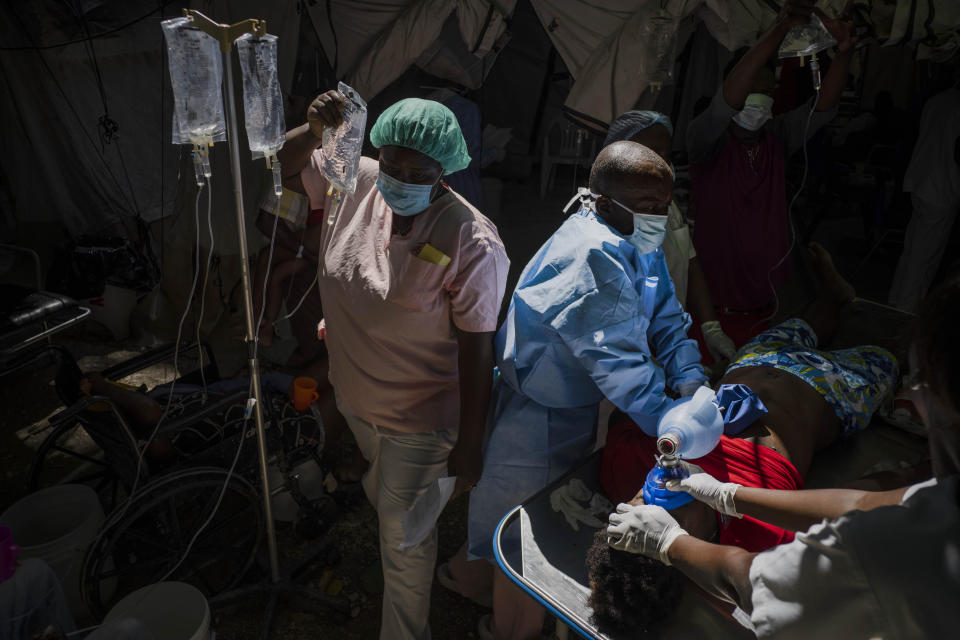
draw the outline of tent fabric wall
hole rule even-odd
[[[586,1],[532,0],[537,12],[575,79],[565,106],[577,115],[601,123],[608,123],[620,113],[633,107],[647,88],[652,77],[650,70],[665,55],[671,58],[667,65],[672,65],[672,52],[655,51],[657,39],[651,37],[653,28],[665,28],[676,35],[681,22],[702,4],[702,0],[669,0],[662,4],[654,0],[644,0],[607,6]],[[689,28],[680,31],[678,40],[682,40],[691,33]],[[662,15],[668,19],[659,23],[651,19]],[[652,64],[639,66],[637,61],[647,61]],[[632,11],[626,11],[628,5]]]
[[[634,107],[646,90],[650,79],[637,62],[649,60],[654,53],[643,35],[654,17],[663,11],[673,18],[677,34],[677,53],[695,26],[692,21],[701,21],[716,41],[729,51],[752,45],[763,31],[770,27],[776,18],[779,3],[766,0],[601,0],[531,0],[539,18],[575,80],[564,107],[585,122],[606,123],[620,113]],[[955,0],[898,0],[895,5],[858,0],[856,6],[874,30],[873,36],[885,44],[919,43],[918,57],[943,61],[953,56],[960,47],[960,4]],[[818,5],[827,15],[837,15],[847,4],[847,0],[819,0]]]
[[[179,3],[164,4],[162,18],[154,1],[85,3],[88,32],[95,36],[143,17],[140,21],[92,41],[110,118],[119,125],[115,141],[101,141],[98,120],[105,110],[98,90],[94,68],[86,41],[39,50],[31,47],[45,47],[85,37],[78,16],[64,16],[62,1],[18,1],[0,4],[0,32],[4,46],[0,52],[0,73],[4,77],[0,99],[0,134],[6,142],[0,165],[10,187],[18,220],[62,220],[71,235],[101,232],[127,217],[138,215],[149,221],[174,213],[177,201],[188,201],[192,210],[193,198],[178,198],[178,172],[185,180],[181,190],[194,191],[192,170],[178,162],[183,150],[171,144],[172,100],[160,20],[182,14]],[[224,23],[254,16],[267,19],[269,31],[279,36],[279,65],[282,88],[291,86],[299,23],[295,0],[264,4],[260,2],[217,0],[200,3],[200,11]],[[214,170],[221,179],[214,180],[215,232],[222,237],[222,247],[236,246],[235,231],[227,221],[233,210],[227,159],[219,157],[226,145],[217,145]],[[249,153],[241,123],[241,155],[245,178],[258,182],[262,161],[255,167]],[[244,190],[252,210],[258,194],[256,186]],[[238,95],[237,106],[242,118],[242,106]],[[239,92],[239,65],[235,66]]]
[[[426,51],[437,42],[446,20],[456,11],[460,35],[472,55],[480,59],[494,50],[494,45],[507,29],[507,18],[513,11],[517,0],[375,0],[340,0],[306,6],[309,16],[322,40],[332,44],[327,56],[335,66],[337,77],[343,79],[369,101],[404,73]]]

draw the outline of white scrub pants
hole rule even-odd
[[[960,203],[946,205],[925,201],[915,194],[911,194],[913,213],[907,227],[903,253],[899,261],[891,289],[889,300],[891,305],[909,312],[916,312],[921,301],[926,295],[937,272],[951,234],[951,229],[960,207]]]
[[[398,548],[403,540],[402,517],[434,481],[445,474],[448,456],[456,440],[456,429],[407,434],[375,425],[358,417],[337,398],[338,408],[347,421],[361,451],[371,465],[361,481],[365,493],[377,511],[379,522],[380,550],[384,583],[380,640],[427,640],[431,637],[429,623],[430,596],[437,551],[437,528],[420,544],[402,550]]]

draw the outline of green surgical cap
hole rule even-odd
[[[420,152],[437,161],[448,174],[467,168],[471,160],[457,120],[452,111],[438,102],[414,98],[408,98],[395,103],[383,112],[377,120],[370,133],[370,138],[373,145],[378,148],[389,145],[406,147]]]

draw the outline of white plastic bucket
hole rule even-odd
[[[299,507],[292,494],[288,489],[277,490],[286,482],[277,465],[269,465],[268,470],[268,478],[271,489],[271,503],[273,520],[283,522],[296,522]],[[298,488],[305,498],[312,500],[317,500],[325,493],[323,472],[321,468],[313,459],[309,458],[293,469],[290,474],[298,476]]]
[[[152,634],[155,640],[211,640],[210,627],[211,616],[208,602],[201,592],[191,585],[181,582],[160,582],[139,589],[131,593],[118,602],[108,613],[104,620],[104,626],[126,619],[132,619]]]
[[[80,619],[90,615],[82,599],[80,589],[80,574],[83,558],[104,520],[104,513],[96,492],[87,485],[65,484],[40,490],[25,497],[15,503],[0,515],[0,523],[13,531],[13,539],[20,548],[20,558],[42,558],[53,570],[59,579],[71,611],[75,618]]]

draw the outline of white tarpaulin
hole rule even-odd
[[[433,55],[424,60],[420,57],[436,44],[446,21],[455,11],[459,35],[469,54],[479,60],[491,53],[507,28],[506,16],[512,13],[517,0],[384,0],[357,2],[353,0],[341,0],[329,2],[329,15],[323,3],[307,4],[307,9],[314,26],[324,43],[337,43],[326,52],[338,78],[343,78],[369,101],[416,62],[433,74],[430,61],[435,58],[439,68],[444,69],[449,57]],[[440,76],[451,75],[441,71]]]
[[[575,80],[564,107],[583,121],[600,126],[635,106],[644,93],[661,81],[698,22],[702,21],[714,38],[729,51],[752,45],[776,18],[779,1],[769,0],[531,0],[539,18]],[[886,46],[907,43],[918,44],[918,57],[943,61],[955,54],[960,44],[960,3],[956,0],[899,0],[894,4],[858,0],[854,7],[871,30],[870,36]],[[836,15],[847,5],[847,0],[820,0],[817,5],[828,15]]]

